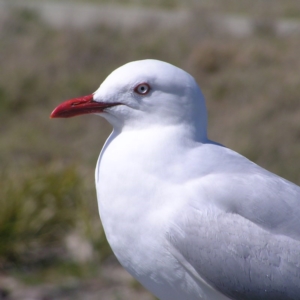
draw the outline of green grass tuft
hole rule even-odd
[[[69,168],[58,170],[53,170],[45,168],[36,169],[31,173],[13,177],[6,174],[1,174],[1,179],[2,187],[0,191],[0,204],[1,208],[0,213],[0,262],[19,264],[22,263],[35,263],[53,257],[63,238],[76,224],[76,220],[74,216],[79,208],[82,204],[81,194],[82,186],[79,175],[74,168]]]

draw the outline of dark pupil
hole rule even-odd
[[[144,91],[145,89],[144,85],[143,87],[142,85],[141,90]]]

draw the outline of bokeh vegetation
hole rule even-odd
[[[50,120],[49,115],[52,109],[63,100],[93,92],[107,75],[117,67],[129,61],[147,58],[154,58],[167,61],[185,69],[194,75],[206,96],[209,113],[209,131],[210,137],[243,154],[266,168],[299,184],[300,180],[300,128],[299,124],[300,116],[300,39],[294,36],[277,36],[272,26],[277,17],[285,17],[293,10],[292,18],[298,17],[291,0],[291,4],[272,6],[273,14],[269,12],[268,27],[259,25],[254,35],[236,38],[214,30],[199,6],[194,6],[194,17],[179,30],[163,29],[147,25],[129,31],[100,26],[88,30],[76,31],[71,28],[53,29],[46,25],[37,14],[29,10],[14,10],[0,19],[0,168],[0,274],[12,274],[27,282],[59,281],[67,272],[70,276],[91,276],[96,271],[94,267],[110,256],[110,250],[105,240],[98,216],[93,174],[97,157],[111,127],[97,116],[86,116],[65,120]],[[229,5],[219,4],[218,11],[229,9],[246,13],[246,9],[230,1]],[[167,6],[164,1],[157,1],[158,6]],[[170,6],[179,7],[178,3],[170,1]],[[77,244],[87,246],[82,250]]]

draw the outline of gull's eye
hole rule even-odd
[[[146,83],[142,83],[138,85],[137,85],[134,90],[134,92],[135,92],[141,95],[146,95],[150,90],[150,86]]]

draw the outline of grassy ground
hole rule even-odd
[[[1,67],[0,86],[0,181],[0,292],[12,297],[15,287],[51,285],[51,292],[58,286],[71,292],[50,299],[75,299],[72,293],[77,287],[87,286],[90,278],[98,277],[100,286],[109,286],[111,279],[103,280],[103,272],[109,263],[100,264],[111,255],[101,228],[97,212],[93,173],[98,154],[110,130],[109,125],[96,116],[86,116],[65,120],[50,120],[49,115],[52,109],[63,100],[93,92],[112,70],[128,61],[146,58],[155,58],[168,61],[191,72],[199,83],[206,97],[209,114],[209,131],[210,137],[240,152],[266,168],[299,184],[300,128],[299,124],[300,114],[300,59],[300,39],[293,37],[280,38],[273,34],[272,28],[258,27],[253,38],[237,39],[214,32],[200,11],[181,31],[174,32],[142,27],[130,32],[121,32],[103,27],[97,27],[87,32],[77,32],[70,29],[56,30],[49,28],[33,12],[16,10],[0,20],[0,63]],[[137,291],[137,295],[126,296],[126,291],[108,294],[100,299],[142,299],[139,287],[131,286],[131,290]],[[293,11],[293,4],[282,10],[282,4],[271,8],[274,19],[285,11]],[[18,284],[7,285],[2,277],[17,280]],[[71,284],[61,287],[61,280],[69,277]],[[230,2],[237,12],[242,10],[236,2]],[[223,10],[222,6],[213,9]],[[294,4],[296,13],[298,5]]]

